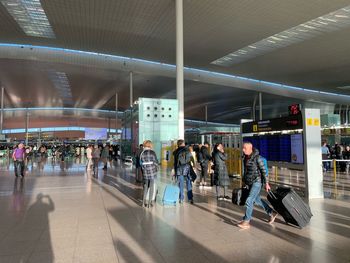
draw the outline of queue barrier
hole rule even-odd
[[[333,173],[334,181],[336,181],[337,177],[337,172],[338,166],[337,168],[337,163],[345,162],[346,164],[346,172],[349,173],[350,165],[350,160],[338,159],[329,159],[327,160],[322,160],[322,163],[330,163],[330,168],[332,169]]]

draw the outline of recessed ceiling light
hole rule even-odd
[[[310,39],[322,34],[343,29],[350,26],[350,6],[345,7],[301,24],[256,42],[229,54],[210,63],[213,64],[223,66],[230,66],[265,54],[284,47]]]
[[[41,5],[40,0],[0,0],[0,1],[7,10],[16,21],[22,29],[27,35],[36,37],[55,38],[55,35],[52,29],[44,10]]]

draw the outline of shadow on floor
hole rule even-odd
[[[153,243],[149,238],[146,233],[149,233],[150,230],[142,228],[142,225],[149,226],[156,226],[156,229],[149,234],[153,234],[157,231],[161,238],[160,245],[169,244],[166,252],[171,254],[168,256],[172,258],[176,256],[179,261],[177,262],[184,262],[185,258],[181,259],[182,251],[190,251],[194,255],[201,256],[202,254],[204,260],[210,260],[210,262],[228,262],[223,258],[208,249],[189,237],[185,235],[162,220],[153,215],[147,216],[147,210],[143,210],[145,214],[138,226],[131,227],[130,222],[123,212],[127,213],[131,210],[136,209],[142,209],[138,207],[135,208],[131,206],[124,200],[111,191],[106,186],[102,186],[103,190],[112,196],[126,207],[121,209],[113,209],[108,211],[118,224],[124,229],[134,229],[129,232],[129,236],[142,248],[149,256],[153,257],[154,262],[158,262],[159,260],[158,256],[159,252],[153,251],[147,251],[146,243],[149,243],[153,245]],[[184,244],[188,244],[188,247],[180,247]],[[174,251],[168,251],[171,247]],[[166,237],[161,234],[167,233]],[[143,240],[139,237],[144,235]],[[135,229],[139,229],[139,231],[135,231]],[[190,255],[185,254],[190,258]]]

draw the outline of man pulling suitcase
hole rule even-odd
[[[268,181],[267,174],[263,158],[259,155],[259,151],[253,148],[253,145],[249,142],[245,142],[243,145],[243,151],[244,155],[243,164],[243,182],[249,189],[249,195],[245,203],[246,209],[245,214],[242,221],[237,226],[243,229],[250,229],[250,221],[252,217],[254,203],[262,207],[269,217],[269,224],[274,223],[277,214],[265,201],[261,199],[260,194],[263,185],[265,185],[266,191],[270,191],[270,187]]]

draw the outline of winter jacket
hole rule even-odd
[[[266,169],[264,163],[264,162],[260,155],[258,150],[254,149],[252,154],[249,156],[244,156],[243,163],[243,182],[247,185],[251,185],[255,182],[257,181],[261,181],[262,185],[268,182]]]
[[[158,164],[158,160],[156,154],[152,149],[148,148],[144,148],[144,150],[141,154],[140,152],[140,162],[142,165],[143,177],[146,179],[154,179],[156,176],[159,169]]]
[[[211,159],[211,155],[210,155],[207,147],[206,146],[202,146],[200,152],[201,150],[201,157],[202,157],[200,162],[203,164],[208,164],[208,163]]]
[[[214,164],[214,184],[220,186],[229,186],[230,184],[230,182],[227,170],[226,162],[227,158],[226,154],[219,151],[217,151],[213,154]]]
[[[180,147],[173,152],[174,158],[174,165],[175,175],[180,176],[178,175],[188,176],[190,171],[190,166],[192,154],[190,152],[187,147],[183,146],[181,147]],[[186,152],[186,159],[187,163],[183,165],[179,165],[178,162],[178,157],[180,152],[181,152],[184,151]]]

